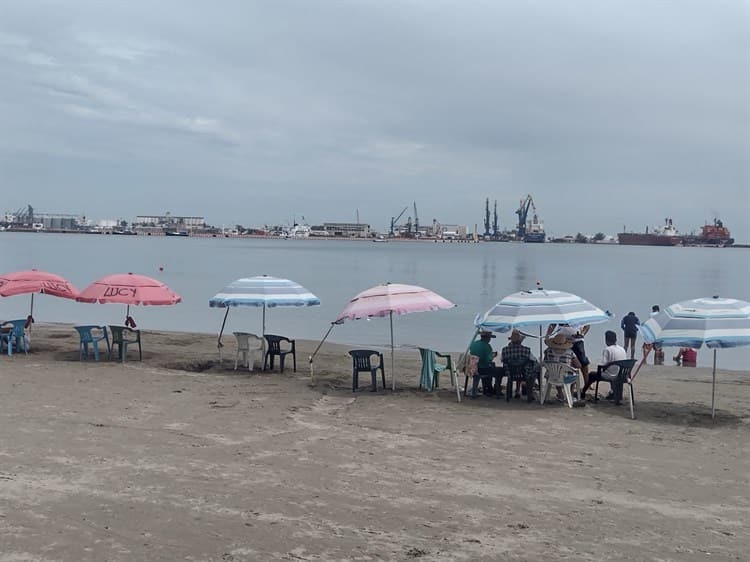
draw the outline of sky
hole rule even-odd
[[[381,231],[406,207],[403,222],[416,204],[419,221],[483,227],[485,199],[498,203],[500,229],[513,228],[520,200],[530,193],[549,235],[608,233],[658,226],[668,217],[686,234],[718,216],[741,243],[750,241],[750,0],[600,0],[501,2],[490,0],[300,0],[199,2],[187,0],[139,1],[0,1],[0,181],[4,212],[32,205],[36,211],[80,214],[92,219],[134,219],[137,214],[203,215],[210,224],[256,226],[305,220],[311,224],[361,221]]]

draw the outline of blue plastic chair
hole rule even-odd
[[[3,323],[5,325],[12,324],[12,329],[6,332],[0,333],[0,342],[5,342],[7,347],[7,354],[11,356],[15,347],[16,352],[23,350],[28,355],[28,341],[26,338],[26,332],[25,332],[27,321],[26,319],[19,319],[17,320],[7,321]]]
[[[79,360],[83,360],[84,357],[89,358],[89,343],[93,348],[93,353],[95,361],[99,361],[98,341],[105,341],[108,353],[110,352],[110,343],[106,326],[90,325],[84,325],[82,326],[75,326],[80,338],[79,347]]]

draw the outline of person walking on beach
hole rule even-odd
[[[635,344],[638,333],[638,329],[640,325],[640,321],[634,312],[630,312],[621,320],[621,327],[624,333],[624,348],[627,352],[630,347],[630,357],[631,359],[635,358]]]

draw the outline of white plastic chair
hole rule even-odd
[[[250,371],[254,371],[254,364],[256,359],[262,363],[264,354],[263,339],[254,334],[242,332],[233,332],[237,341],[237,349],[234,369],[237,370],[241,354],[242,356],[242,362]]]
[[[578,371],[574,369],[569,365],[565,363],[555,362],[545,362],[544,365],[546,373],[546,383],[545,388],[541,395],[540,403],[543,404],[548,398],[552,386],[562,386],[569,407],[573,409],[572,384],[577,383],[579,378]]]

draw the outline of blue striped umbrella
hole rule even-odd
[[[231,283],[209,300],[209,307],[227,308],[218,338],[217,347],[222,348],[221,339],[230,307],[263,307],[262,336],[265,336],[265,326],[266,308],[285,306],[292,306],[296,307],[320,305],[320,299],[296,282],[286,279],[264,275],[238,279]]]
[[[516,328],[554,324],[565,324],[576,326],[604,322],[610,319],[610,315],[577,295],[566,292],[540,289],[512,293],[501,300],[475,322],[478,329],[503,332]]]
[[[672,347],[688,347],[698,349],[705,345],[713,350],[712,418],[715,414],[716,349],[750,345],[750,303],[742,300],[714,296],[685,301],[673,304],[641,325],[640,331],[646,343]]]

